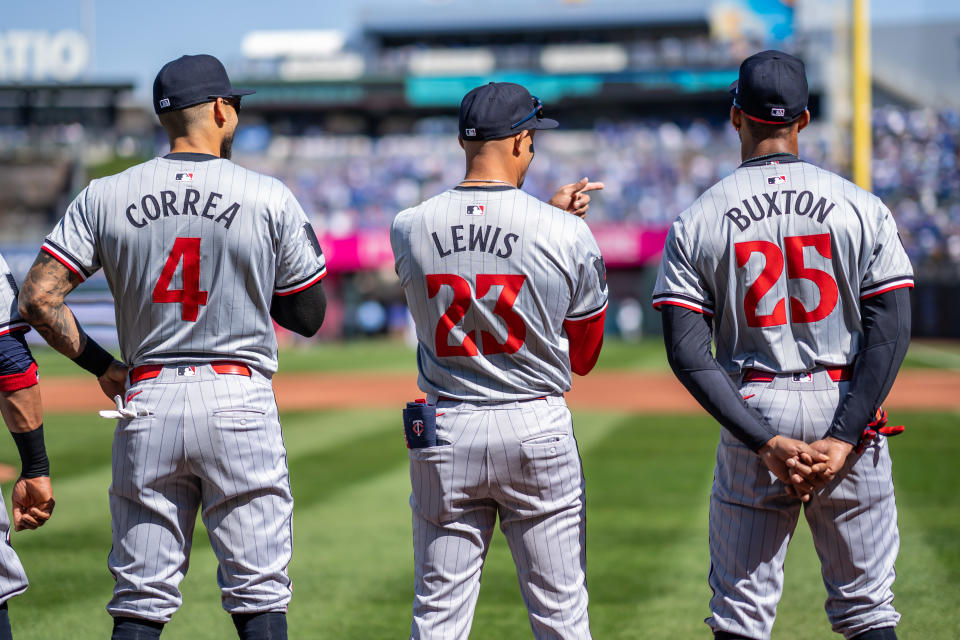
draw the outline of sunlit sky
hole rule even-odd
[[[306,0],[272,0],[265,2],[238,0],[231,2],[153,3],[125,0],[45,0],[32,3],[5,3],[0,30],[32,30],[55,31],[68,28],[84,32],[93,41],[88,80],[133,80],[138,86],[137,95],[146,95],[155,73],[165,62],[185,53],[211,53],[226,61],[239,59],[241,38],[249,31],[268,29],[337,29],[355,31],[367,15],[379,15],[380,7],[393,14],[429,14],[434,11],[461,11],[468,21],[477,7],[475,0],[387,0],[350,2]],[[871,15],[874,24],[897,22],[926,22],[960,18],[960,3],[955,0],[872,0]],[[624,15],[637,13],[638,0],[525,0],[520,6],[524,15],[540,9],[556,11],[558,5],[576,5],[576,10],[623,11]],[[518,5],[516,0],[484,0],[485,20],[501,18],[508,21]],[[692,0],[677,0],[676,7],[703,4]]]

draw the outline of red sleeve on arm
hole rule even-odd
[[[603,341],[605,310],[589,318],[581,320],[564,320],[564,327],[568,336],[571,368],[573,372],[579,375],[587,375],[595,365],[599,356]]]

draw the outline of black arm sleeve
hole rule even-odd
[[[910,293],[908,288],[900,288],[863,300],[861,304],[861,315],[863,330],[863,345],[855,361],[851,382],[827,435],[856,445],[866,424],[873,419],[874,414],[890,390],[909,346],[911,327]]]
[[[761,414],[746,404],[730,377],[720,366],[711,353],[711,332],[710,319],[704,314],[673,305],[664,305],[661,310],[664,337],[669,364],[677,377],[694,397],[719,423],[753,451],[757,451],[776,434]]]
[[[273,295],[271,303],[270,315],[280,326],[304,336],[309,337],[314,335],[323,323],[326,306],[326,297],[320,281],[300,292],[284,296]]]

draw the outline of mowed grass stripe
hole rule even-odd
[[[708,591],[705,581],[707,567],[706,528],[707,503],[717,434],[716,428],[706,418],[632,415],[624,418],[616,431],[587,456],[590,513],[589,517],[588,572],[590,579],[592,628],[597,638],[688,638],[703,635]]]
[[[702,637],[707,631],[701,620],[708,614],[706,509],[718,430],[709,418],[577,412],[575,425],[587,475],[589,571],[594,636],[600,638]],[[283,415],[296,497],[294,560],[291,568],[296,590],[290,614],[292,637],[401,638],[409,625],[412,567],[406,453],[400,442],[398,411],[358,411]],[[50,430],[50,447],[59,450],[53,469],[72,475],[55,486],[59,503],[54,520],[38,532],[14,534],[14,541],[35,586],[10,603],[17,638],[107,638],[111,621],[103,609],[113,583],[105,567],[109,541],[107,494],[112,423],[84,415],[70,419],[79,428]],[[903,637],[960,638],[957,615],[960,551],[956,459],[960,449],[957,414],[898,413],[890,418],[908,425],[907,434],[891,440],[903,540],[895,589]],[[822,607],[825,595],[805,521],[801,521],[787,561],[787,584],[773,638],[805,640],[832,637]],[[232,624],[220,607],[213,554],[198,525],[191,570],[182,586],[186,602],[164,634],[164,638],[233,638]],[[474,629],[476,637],[529,638],[530,633],[505,539],[497,533],[486,568]],[[75,461],[69,450],[75,438],[88,438],[84,460]],[[354,481],[342,481],[305,467],[312,461]]]

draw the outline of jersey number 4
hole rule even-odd
[[[200,238],[176,238],[172,249],[153,291],[153,303],[182,303],[182,320],[193,322],[197,320],[200,306],[207,305],[208,291],[200,291]],[[182,289],[170,289],[171,282],[182,259],[183,264],[182,277]]]
[[[501,344],[491,332],[480,330],[482,353],[488,355],[503,353],[510,354],[517,352],[525,341],[526,327],[521,317],[512,308],[527,277],[523,275],[481,274],[476,275],[476,297],[474,298],[470,283],[466,279],[454,274],[431,274],[426,277],[429,298],[435,297],[444,285],[452,287],[454,298],[438,322],[435,333],[435,347],[438,357],[461,356],[476,356],[480,354],[473,331],[466,331],[462,343],[455,345],[449,345],[449,335],[454,327],[463,319],[473,301],[481,299],[488,294],[492,286],[503,286],[492,312],[505,321],[507,328],[507,337]]]
[[[749,288],[744,299],[744,310],[748,327],[768,327],[788,324],[784,298],[779,299],[771,314],[758,315],[757,310],[760,301],[780,279],[783,272],[785,254],[789,289],[789,280],[805,279],[814,283],[819,291],[819,304],[809,312],[798,298],[790,296],[790,314],[792,323],[812,323],[827,317],[834,309],[838,300],[838,286],[832,275],[823,270],[807,267],[804,263],[804,247],[812,247],[824,258],[831,259],[832,254],[830,234],[817,234],[813,235],[784,237],[785,251],[772,242],[759,240],[735,243],[736,264],[738,268],[744,267],[753,253],[761,253],[764,257],[764,267],[758,278]]]

